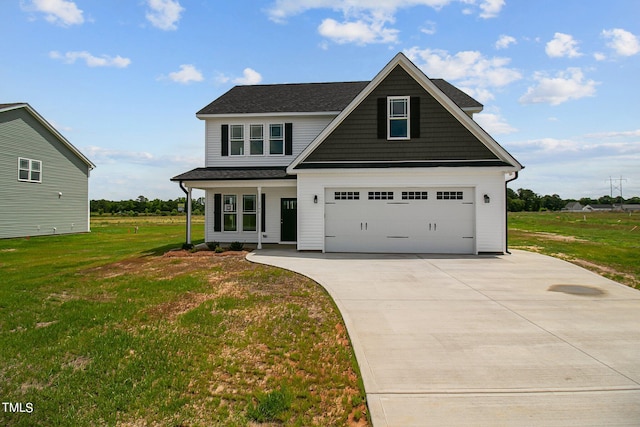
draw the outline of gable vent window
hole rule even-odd
[[[370,191],[372,192],[368,192],[368,199],[371,200],[393,200],[394,198],[394,192],[390,191]]]
[[[335,192],[334,195],[334,199],[337,200],[359,200],[360,198],[360,193],[358,192]]]
[[[437,194],[437,199],[440,200],[463,200],[463,192],[461,191],[438,191]]]
[[[387,136],[389,140],[400,139],[410,139],[410,97],[406,96],[399,97],[393,96],[387,98],[388,106],[387,112],[388,116],[388,134]]]
[[[409,191],[407,192],[402,192],[402,199],[405,200],[428,200],[428,192],[424,191]]]
[[[38,160],[34,160],[25,158],[18,158],[18,181],[41,183],[42,181],[42,162]]]

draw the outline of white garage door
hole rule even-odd
[[[421,253],[443,253],[470,254],[475,252],[475,221],[474,192],[473,188],[394,188],[388,189],[364,188],[336,189],[326,189],[325,200],[325,251],[330,252]]]

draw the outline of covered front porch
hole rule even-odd
[[[263,243],[295,244],[297,240],[297,182],[294,176],[287,175],[284,168],[224,168],[199,168],[171,178],[178,183],[187,196],[186,244],[191,246],[192,189],[205,190],[205,242],[216,242],[223,243],[240,242],[253,245],[261,250]]]

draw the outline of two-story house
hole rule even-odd
[[[89,201],[89,181],[90,171],[95,168],[94,164],[27,103],[0,104],[0,238],[7,238],[88,232],[90,228]]]
[[[189,191],[194,188],[206,191],[206,241],[266,243],[296,243],[298,249],[332,252],[501,253],[506,251],[506,182],[515,179],[522,166],[471,118],[482,109],[482,105],[444,80],[430,79],[400,52],[370,81],[324,83],[236,86],[199,111],[196,116],[205,122],[206,144],[205,166],[171,178]]]

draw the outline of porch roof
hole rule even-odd
[[[289,179],[296,179],[296,175],[288,175],[286,172],[286,166],[281,167],[234,167],[236,168],[211,167],[197,168],[171,178],[171,181],[213,181],[236,180]]]

